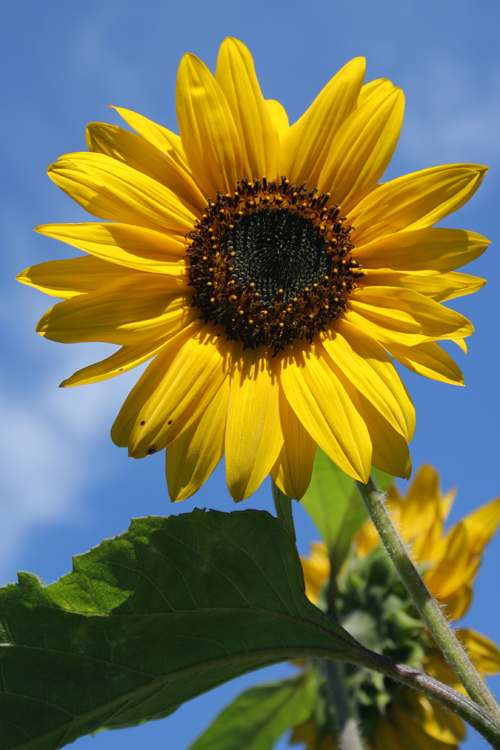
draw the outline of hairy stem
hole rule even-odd
[[[384,545],[420,614],[446,658],[470,696],[478,705],[490,711],[497,721],[500,721],[500,707],[472,664],[462,645],[458,640],[437,603],[430,594],[414,564],[386,509],[383,496],[377,489],[371,477],[367,485],[356,482],[371,518],[382,540]]]
[[[361,735],[356,715],[348,694],[345,678],[345,667],[342,662],[329,660],[322,660],[322,666],[325,676],[328,696],[333,707],[336,721],[335,729],[338,734],[339,743],[342,750],[367,750]]]

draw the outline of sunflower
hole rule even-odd
[[[418,472],[406,496],[402,497],[394,484],[389,490],[387,504],[404,540],[409,545],[423,573],[427,587],[454,620],[460,618],[471,605],[473,585],[486,545],[496,532],[500,519],[500,497],[467,516],[446,532],[444,526],[455,496],[455,491],[441,494],[437,472],[427,464]],[[353,539],[350,555],[337,580],[336,607],[341,623],[367,646],[419,669],[463,692],[463,688],[413,608],[411,601],[382,546],[370,520]],[[352,668],[348,673],[348,687],[357,707],[362,731],[372,750],[452,750],[465,738],[465,726],[459,718],[422,696],[377,674]],[[489,638],[471,629],[458,628],[456,632],[481,674],[497,674],[500,670],[500,651]],[[307,594],[313,603],[324,607],[325,585],[329,578],[328,552],[322,543],[313,543],[310,558],[302,559]],[[295,728],[291,740],[292,744],[305,743],[308,750],[337,750],[338,746],[328,727],[313,716],[307,723]]]
[[[444,382],[462,384],[460,369],[436,341],[451,339],[465,350],[463,339],[474,331],[469,320],[439,303],[480,289],[484,280],[452,270],[479,256],[489,244],[480,234],[431,226],[464,204],[479,187],[487,168],[470,164],[435,167],[379,184],[395,148],[403,119],[404,93],[385,78],[363,85],[365,61],[355,57],[332,78],[300,119],[291,126],[281,103],[263,98],[248,48],[230,37],[220,47],[215,77],[197,57],[187,53],[179,67],[175,98],[180,136],[129,110],[114,108],[135,133],[110,124],[91,123],[86,133],[89,152],[67,154],[49,167],[49,178],[100,222],[43,225],[37,231],[78,248],[84,256],[29,267],[18,280],[62,299],[41,318],[37,330],[43,337],[63,343],[98,341],[121,346],[111,357],[78,371],[61,384],[65,387],[100,381],[153,359],[122,406],[111,432],[113,441],[138,459],[166,448],[166,475],[171,499],[182,500],[197,491],[225,454],[227,482],[232,497],[239,502],[255,491],[269,472],[285,494],[300,499],[309,484],[317,444],[349,475],[366,483],[372,464],[396,476],[409,477],[411,468],[408,446],[414,432],[414,407],[392,363],[391,356],[413,371]]]

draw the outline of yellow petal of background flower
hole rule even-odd
[[[362,284],[369,287],[375,286],[400,287],[413,290],[439,302],[455,298],[476,292],[486,284],[485,279],[467,274],[453,272],[442,274],[427,271],[409,272],[394,271],[387,269],[369,269],[363,277]]]
[[[411,345],[420,344],[433,339],[445,339],[462,338],[472,334],[474,330],[472,325],[465,317],[414,291],[395,287],[367,287],[357,289],[350,301],[347,319],[363,329],[381,342]]]
[[[354,478],[366,483],[370,474],[372,447],[367,427],[354,406],[350,397],[331,365],[333,363],[320,343],[313,343],[306,349],[296,340],[282,357],[280,379],[287,400],[310,436],[341,469]]]
[[[405,691],[407,694],[407,699],[410,704],[413,721],[416,720],[427,735],[448,747],[455,746],[460,742],[464,740],[466,736],[465,726],[460,718],[451,712],[432,702],[424,696],[415,694],[411,691]],[[439,745],[440,750],[442,746]]]
[[[489,240],[477,233],[457,229],[437,228],[425,228],[416,230],[398,232],[373,241],[356,248],[356,258],[359,259],[365,269],[382,268],[408,272],[429,270],[442,273],[453,271],[480,256],[489,245]]]
[[[312,603],[317,604],[320,591],[323,586],[330,577],[330,561],[326,547],[323,542],[312,542],[310,546],[310,553],[308,558],[301,556],[301,564],[303,569],[306,594]]]
[[[206,194],[215,200],[218,189],[223,193],[232,193],[236,187],[236,181],[244,176],[241,144],[231,111],[223,91],[204,63],[193,55],[187,54],[182,58],[179,68],[177,81],[176,100],[177,116],[182,142],[190,167],[203,187]]]
[[[316,450],[316,444],[308,434],[287,402],[282,390],[280,388],[279,411],[284,443],[278,458],[271,471],[271,476],[279,488],[289,497],[299,499],[304,495],[310,483]]]
[[[46,338],[64,343],[74,343],[88,341],[98,341],[123,345],[137,345],[174,334],[200,314],[191,305],[191,296],[185,292],[185,282],[178,277],[147,274],[133,274],[86,294],[77,296],[56,305],[45,313],[38,323],[37,331]]]
[[[183,236],[193,228],[196,218],[180,201],[175,194],[155,180],[104,154],[81,152],[64,156],[48,168],[49,177],[74,200],[91,214],[103,219],[138,225],[161,231],[168,231]]]
[[[219,51],[215,76],[224,93],[230,108],[240,138],[243,161],[243,172],[249,179],[266,177],[270,180],[278,178],[277,167],[279,137],[276,125],[268,110],[258,82],[251,54],[245,45],[236,39],[229,37],[223,41]]]
[[[327,353],[352,383],[375,407],[409,442],[413,436],[415,425],[415,410],[406,390],[390,359],[381,346],[372,338],[345,320],[339,319],[325,333],[322,338],[322,343]]]
[[[281,103],[275,100],[266,100],[266,105],[270,115],[274,121],[280,141],[284,138],[289,129],[289,120],[285,109]]]
[[[142,364],[157,354],[162,348],[168,339],[167,337],[151,342],[151,341],[135,346],[124,346],[112,355],[101,361],[76,371],[72,376],[61,383],[59,387],[68,387],[98,382],[114,377],[133,368]]]
[[[80,249],[110,263],[126,266],[132,269],[159,274],[185,276],[186,268],[183,257],[186,252],[186,243],[159,232],[126,224],[81,223],[83,224],[50,224],[39,226],[34,230],[41,234],[57,239]]]
[[[404,532],[405,541],[412,542],[418,537],[426,534],[435,523],[437,518],[441,520],[441,497],[439,477],[434,468],[428,464],[423,464],[415,475],[404,499],[401,503],[401,514],[400,518],[401,528]]]
[[[231,385],[225,439],[226,475],[229,492],[237,503],[256,491],[275,463],[283,445],[283,435],[279,419],[279,390],[275,367],[276,360],[270,360],[267,351],[261,347],[256,350],[247,349],[243,352],[239,346],[231,374]]]
[[[477,558],[471,561],[467,553],[468,536],[463,524],[459,522],[450,532],[447,537],[445,553],[439,563],[425,575],[425,581],[432,595],[444,600],[452,596],[463,587],[473,582],[481,560]]]
[[[87,144],[90,151],[107,155],[124,163],[142,173],[158,181],[169,189],[187,206],[188,210],[198,213],[202,211],[206,203],[205,198],[192,178],[172,160],[167,158],[158,148],[145,138],[113,125],[101,123],[90,123],[87,128],[86,135]]]
[[[318,179],[318,191],[331,193],[331,202],[340,204],[342,216],[346,215],[360,200],[374,189],[389,164],[398,140],[403,120],[404,108],[404,96],[401,90],[394,87],[368,99],[364,105],[356,109],[342,124],[336,134]]]
[[[119,432],[121,423],[130,424],[133,420],[128,441],[130,456],[140,458],[154,451],[161,450],[175,440],[201,416],[221,386],[227,372],[228,349],[219,346],[217,332],[197,323],[187,338],[180,336],[178,340],[171,340],[149,366],[128,397],[117,419]]]
[[[68,299],[97,289],[114,281],[122,279],[134,273],[133,269],[128,269],[91,256],[83,256],[66,260],[52,261],[29,267],[15,278],[25,285],[36,288],[49,295],[64,299]]]
[[[356,228],[352,235],[353,241],[357,248],[374,240],[404,229],[414,230],[429,227],[462,206],[475,193],[482,181],[487,170],[484,166],[469,164],[439,166],[406,175],[379,186],[359,203],[348,217],[349,222]]]
[[[166,474],[169,494],[172,501],[181,501],[193,495],[210,476],[222,458],[224,451],[224,437],[228,405],[230,381],[226,378],[199,420],[186,430],[166,450]]]
[[[482,554],[486,545],[487,545],[497,531],[500,520],[500,498],[497,498],[469,514],[461,521],[467,532],[469,557],[472,557],[477,554]]]
[[[409,346],[386,342],[384,346],[391,356],[411,371],[431,379],[456,385],[464,385],[463,374],[450,356],[436,342],[427,342],[413,346]]]
[[[365,72],[365,58],[359,57],[353,59],[333,77],[298,121],[292,126],[282,141],[279,162],[279,173],[284,175],[293,183],[300,185],[306,180],[310,189],[317,186],[320,173],[334,138],[341,124],[355,109]]]
[[[500,651],[494,642],[485,636],[474,630],[463,628],[458,628],[456,632],[457,637],[467,649],[473,662],[481,673],[493,675],[500,673]]]

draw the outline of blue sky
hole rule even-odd
[[[35,324],[51,300],[14,282],[14,275],[29,265],[76,254],[56,242],[34,234],[31,229],[41,223],[85,220],[84,212],[48,180],[45,167],[63,153],[85,149],[84,130],[89,121],[119,122],[108,103],[132,109],[175,130],[175,81],[178,62],[186,50],[197,54],[214,70],[219,45],[227,34],[238,37],[250,47],[265,97],[280,99],[294,122],[339,67],[357,54],[367,57],[367,80],[386,76],[406,92],[406,114],[401,138],[386,179],[441,163],[476,162],[491,167],[482,188],[466,206],[446,220],[443,225],[477,231],[492,239],[490,250],[465,270],[488,279],[488,285],[476,295],[454,301],[453,307],[471,319],[476,328],[467,357],[456,349],[456,358],[465,375],[466,388],[456,388],[402,373],[417,410],[417,431],[411,447],[414,466],[431,461],[441,473],[444,487],[458,486],[459,493],[452,515],[453,521],[500,494],[498,467],[498,373],[500,362],[497,334],[499,305],[498,202],[500,183],[500,59],[498,49],[500,4],[483,0],[353,0],[349,3],[268,0],[197,2],[106,0],[71,3],[60,1],[5,0],[0,11],[0,46],[2,93],[0,153],[1,317],[0,403],[1,505],[0,585],[15,580],[18,569],[28,569],[50,583],[71,568],[71,557],[126,529],[132,516],[187,512],[196,506],[232,510],[221,466],[193,500],[171,507],[166,491],[162,455],[135,462],[111,443],[108,430],[121,404],[137,377],[136,371],[97,385],[65,390],[56,386],[73,371],[108,354],[107,345],[64,346],[42,340],[35,332]],[[287,673],[285,666],[252,675],[190,703],[167,720],[124,732],[104,733],[77,741],[78,748],[127,749],[142,741],[152,747],[184,749],[222,705],[246,685]],[[474,606],[464,621],[500,642],[500,602],[496,594],[500,552],[500,538],[492,541],[477,579]],[[305,553],[316,532],[299,507],[297,514],[300,550]],[[270,508],[270,488],[266,482],[245,507]],[[467,749],[485,746],[471,731]],[[500,677],[491,683],[500,692]]]

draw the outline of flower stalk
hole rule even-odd
[[[464,648],[455,635],[439,606],[431,595],[416,568],[403,541],[395,527],[385,506],[383,494],[378,491],[371,477],[366,485],[358,481],[357,485],[370,516],[390,557],[406,587],[417,609],[444,655],[472,699],[480,706],[490,712],[500,722],[500,706],[475,669]]]

